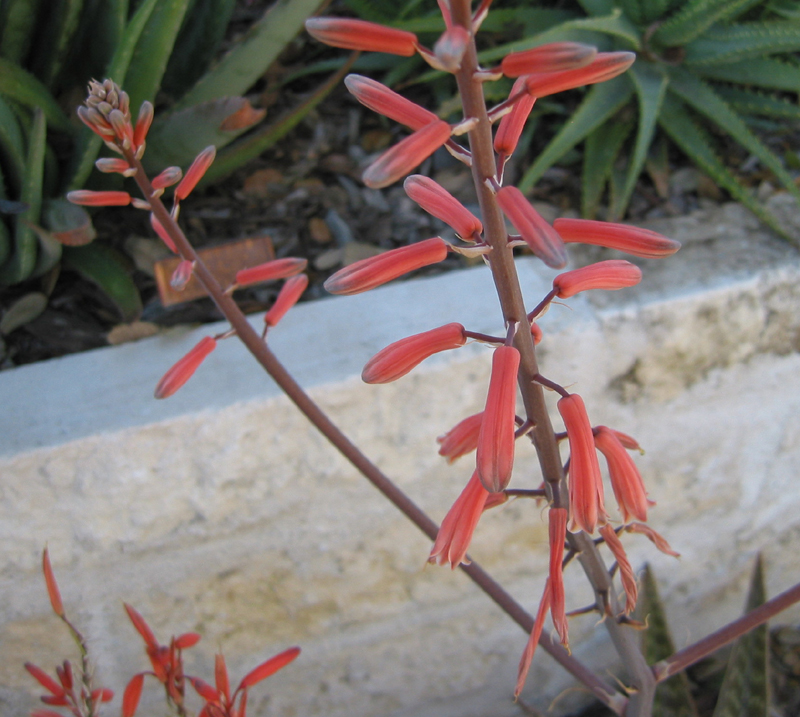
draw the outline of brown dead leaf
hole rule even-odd
[[[159,326],[151,322],[139,321],[135,321],[128,324],[120,324],[112,328],[106,337],[107,340],[110,345],[118,345],[135,341],[155,335],[160,331]]]

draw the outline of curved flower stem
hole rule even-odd
[[[494,193],[489,187],[497,171],[491,128],[481,82],[475,77],[479,69],[474,38],[464,55],[456,78],[462,101],[464,116],[477,119],[476,127],[468,133],[472,162],[473,179],[482,213],[485,242],[492,247],[489,262],[506,324],[521,323],[529,324],[503,216]],[[514,345],[520,352],[519,384],[527,416],[536,426],[531,432],[551,505],[556,508],[567,508],[567,493],[559,450],[545,402],[542,387],[535,380],[539,374],[533,338],[529,329],[516,332]],[[605,625],[628,673],[632,688],[625,712],[626,717],[650,717],[656,680],[635,642],[633,632],[625,629],[614,620],[606,620]],[[582,532],[568,535],[570,545],[578,554],[579,560],[594,589],[598,606],[608,605],[615,614],[619,611],[612,582],[598,550],[589,536]],[[450,4],[453,22],[472,32],[471,0],[451,0]]]
[[[440,527],[430,518],[361,452],[304,391],[252,327],[232,297],[224,291],[205,265],[158,197],[149,199],[153,213],[169,234],[183,259],[195,262],[194,273],[210,297],[229,322],[241,341],[287,396],[340,453],[431,540],[435,540]],[[542,647],[589,689],[599,699],[618,714],[623,714],[626,698],[570,655],[558,644],[545,635],[542,640]],[[493,601],[528,633],[533,628],[533,618],[495,581],[477,563],[459,566]],[[125,152],[125,158],[136,170],[135,179],[145,197],[152,197],[152,187],[140,162],[129,152]]]

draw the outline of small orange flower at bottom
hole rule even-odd
[[[458,458],[471,452],[477,448],[478,438],[483,417],[483,412],[479,412],[464,419],[444,435],[438,437],[437,441],[440,445],[439,454],[445,457],[448,463],[452,463]]]
[[[545,584],[543,595],[539,605],[533,628],[519,664],[517,681],[514,692],[515,699],[518,698],[523,689],[532,660],[543,630],[545,619],[551,603],[551,595],[550,582],[548,578]]]
[[[168,370],[159,382],[155,390],[155,398],[159,399],[166,398],[172,395],[188,381],[206,357],[216,348],[217,342],[213,337],[204,337],[194,348]]]
[[[449,564],[453,570],[462,563],[469,564],[466,555],[473,533],[483,511],[489,494],[484,488],[475,472],[443,520],[430,554],[428,561],[440,565]]]
[[[550,508],[549,513],[549,545],[550,549],[549,580],[551,595],[551,613],[554,625],[559,635],[561,643],[565,648],[569,650],[568,629],[568,623],[566,614],[562,564],[566,536],[567,516],[568,511],[563,508]]]

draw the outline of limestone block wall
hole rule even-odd
[[[251,714],[340,717],[506,716],[522,714],[509,699],[526,636],[460,573],[424,565],[431,544],[320,438],[235,341],[223,342],[186,387],[168,401],[154,402],[152,390],[164,370],[211,329],[200,328],[3,372],[0,381],[0,712],[23,715],[35,705],[36,687],[21,667],[27,659],[49,668],[74,653],[47,602],[39,567],[42,547],[47,543],[68,610],[90,639],[100,682],[121,692],[127,677],[148,667],[142,646],[122,610],[123,599],[143,613],[164,643],[173,632],[200,631],[205,639],[187,654],[187,671],[210,681],[215,651],[224,651],[234,676],[295,643],[304,649],[298,661],[252,693]],[[637,289],[572,300],[543,317],[542,369],[546,375],[582,394],[593,420],[633,434],[648,451],[638,462],[653,499],[652,523],[683,556],[679,562],[658,554],[644,538],[625,538],[634,565],[654,563],[679,643],[686,644],[740,613],[746,576],[756,551],[764,551],[771,595],[800,580],[800,490],[800,261],[796,253],[760,232],[750,216],[734,205],[725,205],[672,227],[688,242],[674,260],[642,262],[645,280]],[[435,437],[483,406],[492,352],[477,344],[433,358],[396,384],[365,387],[357,376],[367,358],[393,340],[455,320],[477,331],[498,332],[498,305],[486,271],[480,268],[394,285],[370,293],[302,305],[288,315],[270,342],[313,396],[378,465],[436,520],[440,520],[472,472],[468,457],[448,468],[436,454]],[[546,571],[546,525],[534,505],[516,501],[483,516],[471,552],[529,610],[535,609]],[[572,620],[574,654],[605,672],[614,659],[592,616]],[[537,657],[525,698],[543,708],[571,682],[543,653]],[[531,306],[547,291],[552,274],[525,258],[518,263],[526,297]],[[514,476],[518,486],[539,484],[533,450],[520,444]],[[589,592],[576,565],[567,572],[568,608],[588,603]],[[154,687],[147,695],[150,714],[160,714],[162,699]],[[591,261],[598,253],[585,249],[576,262]]]

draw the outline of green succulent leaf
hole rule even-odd
[[[11,234],[2,216],[0,216],[0,271],[11,251]]]
[[[206,75],[178,102],[179,109],[223,96],[242,95],[248,90],[272,63],[283,49],[301,29],[305,20],[322,4],[322,0],[279,0],[264,15]]]
[[[98,286],[111,300],[120,312],[123,321],[128,322],[135,320],[141,314],[142,306],[138,291],[121,256],[109,246],[96,242],[85,246],[73,247],[64,247],[62,259],[62,267],[67,270],[73,270]]]
[[[614,205],[615,215],[619,217],[623,216],[637,181],[644,167],[656,127],[658,118],[669,81],[667,73],[659,66],[645,62],[635,62],[631,68],[630,75],[638,98],[640,111],[635,147],[618,200]]]
[[[518,186],[521,191],[525,192],[531,189],[544,173],[548,169],[571,149],[612,116],[628,101],[633,91],[632,83],[624,74],[609,81],[593,85],[569,122],[567,122],[524,174]]]
[[[768,645],[768,631],[765,623],[738,638],[735,643],[712,717],[765,717],[769,714]],[[766,598],[762,561],[759,554],[753,569],[745,612],[749,612],[763,604]]]
[[[614,11],[614,4],[613,0],[577,0],[586,13],[591,16],[597,16],[609,14]]]
[[[671,77],[670,87],[683,101],[712,122],[723,129],[761,161],[763,165],[773,172],[782,185],[800,201],[800,189],[795,184],[793,178],[787,171],[778,157],[752,133],[740,116],[718,95],[714,91],[712,87],[689,72],[674,67]]]
[[[129,94],[131,107],[136,108],[145,100],[153,101],[161,83],[172,50],[189,4],[189,0],[160,0],[152,11],[136,45],[130,65],[124,81],[125,90]]]
[[[10,180],[18,191],[21,186],[25,167],[25,146],[22,131],[16,116],[10,106],[0,97],[0,153],[6,161],[6,166],[10,174]]]
[[[641,24],[650,24],[658,21],[665,17],[671,8],[671,6],[675,4],[675,0],[644,0],[642,10]]]
[[[106,75],[118,83],[125,84],[125,78],[139,39],[151,15],[159,0],[143,0],[125,28],[124,32],[110,63]],[[84,185],[93,168],[95,160],[102,144],[102,140],[87,128],[79,135],[67,184],[67,189],[79,189]],[[135,111],[137,106],[132,105]]]
[[[768,94],[751,90],[732,87],[720,86],[715,88],[718,94],[734,109],[744,115],[754,115],[788,119],[800,120],[800,106],[791,102],[786,99]]]
[[[771,0],[767,5],[765,9],[770,12],[790,20],[800,20],[800,5],[794,0]]]
[[[34,113],[32,126],[28,140],[28,147],[20,201],[28,206],[24,212],[15,217],[14,244],[14,251],[10,258],[0,269],[0,284],[15,284],[29,277],[35,268],[37,253],[37,239],[32,225],[38,224],[42,200],[42,186],[44,170],[47,125],[44,112],[38,108]]]
[[[666,95],[659,119],[659,124],[677,146],[704,172],[740,202],[775,232],[794,245],[800,247],[800,241],[787,233],[779,223],[733,174],[727,168],[714,152],[710,138],[702,127],[693,120],[679,98],[670,91]]]
[[[750,85],[761,88],[795,92],[800,85],[800,67],[774,58],[753,58],[749,60],[722,65],[707,65],[693,68],[697,74],[706,78],[738,84]]]
[[[247,99],[240,97],[225,97],[171,113],[159,119],[152,127],[147,140],[147,151],[144,157],[145,167],[150,171],[158,171],[168,165],[186,166],[191,163],[197,154],[209,145],[215,145],[218,150],[227,145],[264,117],[264,110],[254,110]],[[235,128],[225,129],[238,115],[243,119]]]
[[[588,135],[586,139],[584,151],[582,177],[581,212],[585,218],[594,218],[600,203],[605,186],[611,176],[612,170],[621,152],[623,145],[633,128],[633,122],[614,119],[603,124]]]
[[[800,49],[800,23],[792,23],[784,21],[754,22],[710,28],[704,35],[686,45],[685,64],[690,65],[715,65],[728,63],[780,52],[791,52]]]
[[[644,7],[647,3],[642,0],[617,0],[617,3],[624,14],[629,20],[635,24],[640,25],[644,22]]]
[[[21,64],[25,61],[32,44],[39,19],[39,6],[42,0],[5,0],[0,25],[0,56],[14,63]]]
[[[60,72],[71,48],[71,44],[79,28],[81,12],[84,4],[84,0],[63,0],[54,4],[46,29],[45,41],[39,43],[40,59],[34,63],[38,75],[48,87],[52,87]]]
[[[679,12],[660,26],[653,34],[652,39],[657,43],[666,47],[678,46],[683,45],[699,37],[713,24],[734,16],[753,0],[688,0]]]
[[[31,109],[41,109],[44,113],[50,126],[60,131],[70,131],[70,125],[68,119],[46,87],[33,75],[12,62],[0,58],[0,93],[17,102]]]

